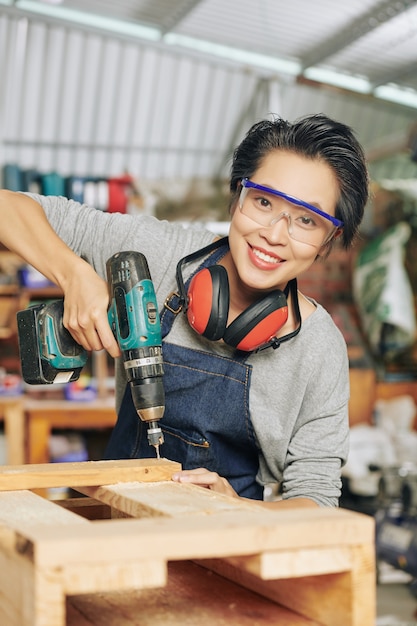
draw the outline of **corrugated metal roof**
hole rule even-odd
[[[416,107],[402,106],[364,94],[327,86],[306,78],[310,62],[317,68],[329,67],[338,75],[351,73],[377,85],[383,73],[404,77],[396,81],[403,91],[413,87],[417,50],[414,32],[417,2],[382,2],[355,0],[342,4],[329,0],[294,0],[290,3],[279,0],[175,0],[119,0],[66,0],[57,8],[81,13],[48,15],[34,11],[45,4],[34,0],[0,0],[0,72],[3,88],[0,92],[0,164],[7,162],[48,171],[55,169],[65,175],[117,176],[127,170],[142,180],[164,181],[227,177],[229,160],[234,146],[253,122],[272,113],[291,120],[308,113],[323,112],[352,126],[371,160],[371,173],[375,178],[417,177],[417,166],[407,155],[410,130],[416,121]],[[121,28],[121,24],[147,26],[154,30],[140,34]],[[101,26],[90,17],[99,14],[112,19]],[[391,32],[390,45],[382,43],[382,33]],[[265,55],[260,59],[246,56],[247,51]],[[222,46],[208,52],[206,42]],[[360,36],[365,26],[375,29]],[[406,74],[414,58],[414,72]],[[80,15],[89,17],[82,23]],[[378,17],[371,20],[370,11]]]
[[[368,81],[371,89],[382,84],[393,83],[405,89],[417,89],[417,0],[350,0],[342,3],[331,0],[293,0],[289,2],[274,0],[152,0],[61,0],[56,15],[63,9],[76,10],[86,14],[105,16],[152,28],[163,45],[168,35],[185,36],[200,42],[209,42],[243,51],[249,51],[282,60],[295,62],[299,69],[295,73],[295,79],[301,79],[311,73],[312,67],[363,78]],[[13,4],[21,10],[31,10],[57,2],[52,0],[18,0]],[[70,14],[61,13],[62,19],[70,19]]]

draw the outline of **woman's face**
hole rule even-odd
[[[229,234],[230,250],[237,274],[238,288],[250,292],[269,291],[276,288],[283,289],[290,280],[308,269],[322,249],[321,244],[313,245],[295,239],[290,236],[288,228],[288,219],[284,217],[267,226],[262,226],[246,214],[245,203],[249,200],[248,196],[244,202],[242,211],[238,203],[233,212]],[[340,192],[339,185],[333,170],[324,161],[308,159],[293,152],[277,150],[268,154],[257,171],[251,177],[252,182],[283,192],[315,206],[333,217]],[[290,213],[294,206],[284,199],[273,196],[275,210]],[[268,202],[262,199],[262,203]]]

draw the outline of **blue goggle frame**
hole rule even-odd
[[[304,207],[313,212],[328,220],[337,228],[343,228],[344,222],[334,217],[319,209],[315,206],[308,203],[288,194],[253,182],[247,178],[243,178],[241,182],[243,187],[248,188],[252,188],[280,197],[293,204],[299,206]]]

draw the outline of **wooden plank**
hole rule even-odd
[[[59,572],[45,572],[35,570],[30,562],[21,555],[9,553],[1,548],[0,553],[0,623],[5,626],[65,626],[65,602]]]
[[[161,517],[146,519],[103,520],[77,527],[55,528],[46,530],[40,526],[28,526],[22,534],[21,540],[27,544],[27,553],[32,555],[38,564],[46,566],[59,566],[65,563],[90,563],[140,559],[157,559],[176,560],[218,557],[243,556],[278,550],[285,551],[355,545],[366,543],[372,544],[374,525],[372,518],[340,509],[308,509],[302,511],[288,510],[277,512],[242,509],[209,515],[181,516],[174,518]]]
[[[19,531],[31,526],[42,527],[50,530],[60,526],[76,528],[89,523],[85,519],[46,500],[27,490],[0,493],[0,585],[2,601],[0,603],[0,624],[27,626],[60,625],[64,619],[64,595],[60,576],[35,569],[26,554],[26,543],[19,542]]]
[[[165,586],[167,582],[167,564],[165,560],[148,559],[135,562],[127,561],[115,561],[104,566],[100,563],[87,565],[79,564],[63,567],[60,573],[60,581],[65,595],[69,595],[113,591],[123,591],[133,589],[146,589]],[[56,574],[54,568],[50,570],[52,579]]]
[[[192,563],[186,562],[170,563],[167,587],[163,589],[136,591],[127,593],[84,595],[69,598],[67,602],[68,611],[67,626],[147,626],[269,626],[273,624],[279,624],[287,626],[319,626],[318,622],[299,615]]]
[[[297,578],[310,575],[313,570],[318,575],[349,571],[353,566],[351,552],[351,548],[340,546],[328,548],[304,549],[297,549],[295,558],[294,551],[287,552],[277,551],[265,552],[257,555],[246,557],[232,557],[224,560],[239,568],[251,573],[264,580],[284,578]]]
[[[359,559],[353,558],[352,571],[318,576],[314,575],[297,578],[289,578],[265,581],[250,573],[239,568],[224,560],[216,559],[208,559],[200,562],[200,564],[246,588],[289,608],[299,614],[306,616],[324,626],[370,626],[376,623],[376,592],[374,558],[374,546],[369,544],[365,546],[352,547]],[[296,551],[293,558],[297,558]]]
[[[0,548],[4,550],[7,549],[14,552],[16,543],[16,532],[19,531],[25,533],[25,529],[33,525],[39,527],[46,526],[54,528],[61,524],[70,525],[77,525],[86,521],[72,512],[61,509],[45,499],[40,497],[29,491],[22,491],[15,492],[4,492],[0,493]]]
[[[34,526],[52,526],[54,529],[57,525],[70,524],[79,524],[87,521],[72,512],[57,506],[53,503],[38,496],[29,491],[23,490],[19,491],[4,492],[0,493],[0,525],[6,525],[11,529]]]
[[[361,626],[365,623],[374,624],[376,617],[376,583],[375,560],[375,548],[373,543],[364,545],[352,546],[352,568],[349,573],[350,579],[349,599],[352,615],[352,626]]]
[[[166,459],[130,459],[128,460],[106,461],[95,461],[67,463],[20,465],[12,466],[0,466],[0,491],[27,489],[61,487],[73,487],[95,485],[103,485],[129,481],[150,482],[170,480],[173,473],[181,468],[180,464]]]
[[[132,517],[138,518],[151,517],[172,517],[215,514],[228,511],[251,510],[264,511],[263,507],[254,501],[236,499],[205,489],[197,488],[193,485],[180,484],[171,481],[150,484],[128,483],[99,487],[90,487],[80,488],[81,492],[112,507]]]
[[[31,564],[25,559],[16,555],[13,551],[3,547],[3,536],[0,540],[1,545],[0,554],[0,624],[7,626],[24,625],[25,623],[23,616],[25,598],[22,586],[22,582],[28,583],[28,596],[32,596],[32,585],[30,579],[28,579],[27,572],[31,570]]]

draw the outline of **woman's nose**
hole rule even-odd
[[[268,226],[264,227],[264,230],[267,231],[267,238],[271,241],[276,241],[280,242],[283,238],[287,239],[290,235],[290,217],[287,213],[283,212],[272,220]]]

